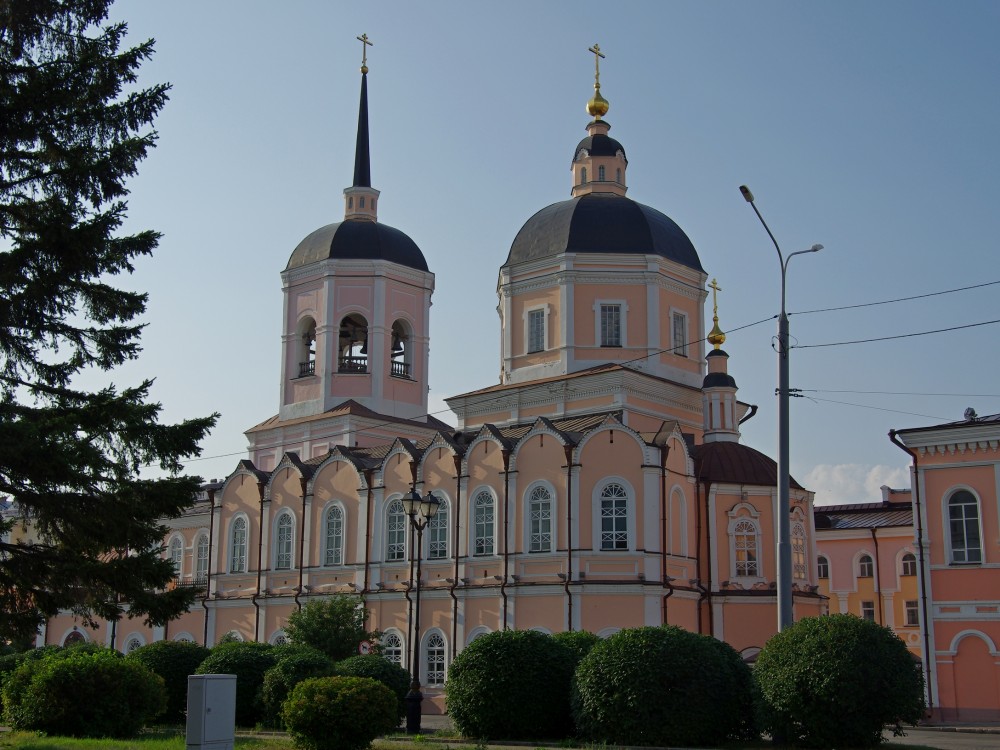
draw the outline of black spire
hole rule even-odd
[[[363,72],[362,76],[355,163],[353,183],[353,187],[371,187],[369,143],[368,114],[367,91],[367,73]]]

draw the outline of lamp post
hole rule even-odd
[[[824,247],[818,243],[806,250],[794,252],[784,257],[773,234],[754,203],[754,197],[748,186],[742,185],[740,190],[744,198],[752,207],[775,247],[778,254],[781,273],[781,306],[778,322],[778,347],[779,446],[778,455],[778,530],[777,553],[778,564],[776,585],[778,598],[778,628],[780,632],[793,625],[792,577],[792,560],[790,538],[789,457],[789,329],[786,311],[786,279],[788,263],[793,256],[820,251]]]
[[[409,692],[406,697],[406,730],[408,734],[419,734],[421,730],[421,705],[423,698],[420,688],[419,669],[420,607],[421,560],[422,556],[422,534],[424,529],[440,508],[440,500],[430,493],[422,497],[415,489],[402,499],[404,510],[416,532],[416,547],[414,553],[416,560],[414,625],[412,642],[411,671],[412,680]]]

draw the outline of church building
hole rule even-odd
[[[370,612],[370,627],[382,631],[384,654],[407,668],[417,653],[426,711],[444,710],[443,689],[451,659],[478,635],[502,629],[585,630],[604,636],[626,627],[670,623],[727,641],[750,661],[777,628],[776,559],[777,466],[771,458],[740,442],[740,425],[757,411],[738,399],[714,296],[718,291],[686,233],[668,216],[627,196],[629,162],[624,145],[613,137],[597,69],[584,135],[572,150],[570,196],[534,213],[513,239],[505,258],[497,247],[500,381],[445,399],[457,417],[453,427],[428,415],[429,321],[435,278],[424,252],[404,233],[380,222],[369,161],[367,65],[363,63],[354,175],[344,194],[344,219],[310,232],[292,252],[281,274],[284,301],[277,414],[248,430],[249,456],[170,525],[164,553],[175,561],[178,584],[204,587],[201,603],[166,627],[152,629],[129,619],[91,631],[66,615],[49,622],[38,642],[55,644],[82,637],[126,650],[157,639],[187,639],[212,645],[228,634],[246,640],[281,642],[288,615],[313,600],[340,594],[357,595]],[[825,613],[828,599],[817,592],[812,494],[792,480],[790,495],[795,619]],[[709,289],[713,292],[711,323],[705,313]],[[426,516],[411,511],[422,500]]]

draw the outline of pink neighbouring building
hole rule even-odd
[[[278,414],[248,430],[249,454],[222,483],[209,484],[185,516],[171,521],[164,553],[176,562],[178,585],[204,585],[206,594],[196,607],[163,629],[127,620],[89,631],[67,614],[47,623],[40,644],[85,637],[126,650],[159,638],[188,639],[212,645],[225,635],[278,643],[289,613],[313,599],[342,593],[359,594],[384,638],[385,655],[407,667],[416,652],[428,710],[443,710],[442,689],[451,659],[479,634],[502,629],[587,630],[603,636],[625,627],[670,623],[723,639],[751,660],[777,628],[775,543],[776,467],[774,460],[740,442],[740,424],[757,410],[739,400],[716,316],[706,318],[707,274],[689,237],[666,214],[626,197],[628,160],[623,145],[609,135],[608,108],[596,80],[585,137],[573,148],[571,198],[541,209],[524,224],[500,264],[497,291],[501,324],[500,382],[446,399],[458,418],[455,428],[428,416],[429,316],[435,279],[421,250],[407,235],[378,221],[379,192],[371,187],[367,119],[367,67],[363,67],[354,180],[344,192],[344,219],[310,233],[293,251],[281,275],[284,297]],[[812,493],[791,482],[794,616],[826,613],[828,600],[818,592]],[[413,490],[440,498],[440,509],[417,540],[401,500]],[[421,599],[419,624],[413,608],[418,582]],[[415,556],[423,562],[417,582]]]

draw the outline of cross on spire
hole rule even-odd
[[[713,290],[713,315],[717,317],[717,293],[723,289],[717,285],[717,280],[713,278],[712,282],[706,286]]]
[[[367,46],[373,46],[373,43],[368,38],[366,32],[355,38],[363,43],[363,58],[361,72],[366,73],[368,72],[367,63]]]
[[[596,43],[587,50],[595,55],[595,88],[599,89],[599,59],[607,57],[601,50],[599,44]]]

